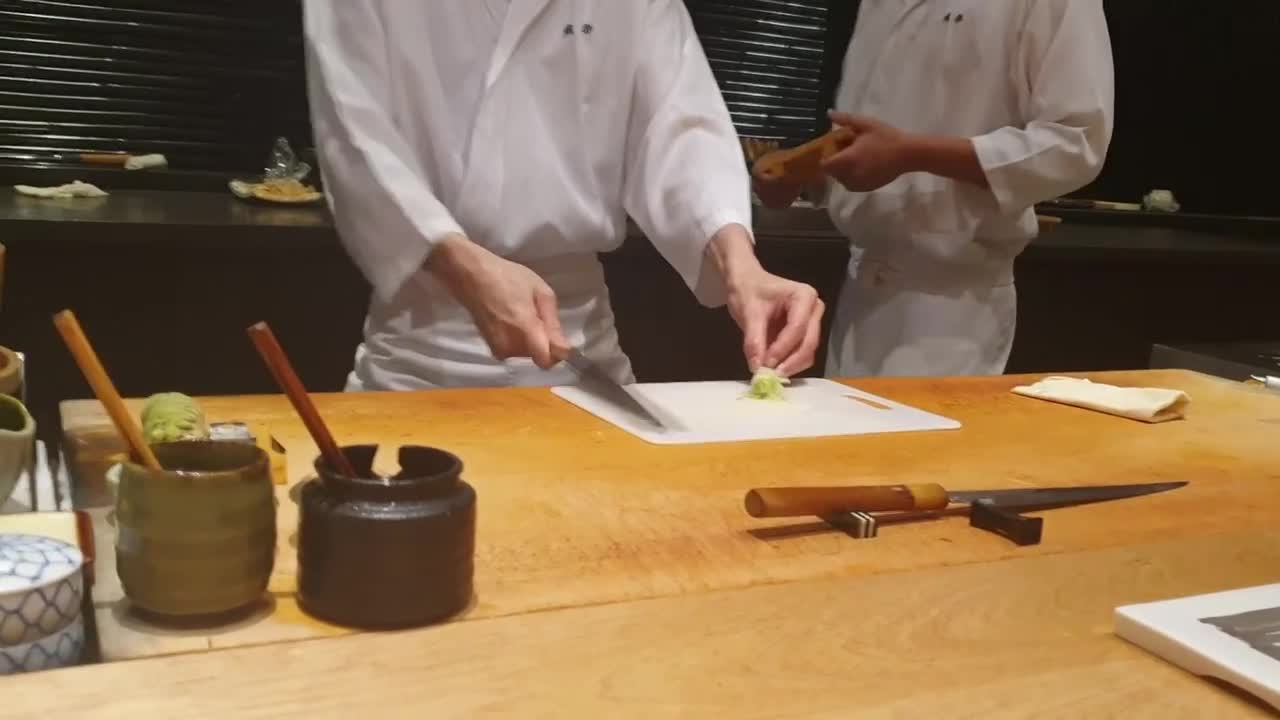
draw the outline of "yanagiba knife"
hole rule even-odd
[[[758,518],[812,516],[832,518],[851,513],[894,512],[943,512],[954,506],[968,506],[970,525],[1008,537],[1020,546],[1040,543],[1043,519],[1023,517],[1019,513],[1130,498],[1173,490],[1185,486],[1186,482],[1149,483],[1149,484],[957,491],[949,491],[937,484],[830,487],[786,487],[753,489],[746,494],[745,505],[748,514]]]
[[[580,386],[632,415],[665,430],[665,424],[644,405],[629,393],[610,376],[577,349],[570,348],[563,359],[578,373],[581,382]]]

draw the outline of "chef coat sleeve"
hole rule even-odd
[[[1033,205],[1077,190],[1092,181],[1101,171],[1112,136],[1114,112],[1114,74],[1112,53],[1102,0],[1034,0],[1026,5],[1015,62],[1015,75],[1025,89],[1019,93],[1024,116],[1031,120],[1022,128],[1005,127],[973,139],[977,155],[1002,214],[1017,215]]]
[[[725,284],[711,262],[705,262],[708,241],[728,224],[741,224],[750,237],[752,212],[749,175],[737,133],[685,6],[681,0],[648,0],[648,20],[636,31],[641,33],[626,151],[624,209],[694,292],[700,303],[714,308],[726,302]]]
[[[434,194],[426,176],[409,160],[415,155],[388,115],[389,84],[384,31],[378,8],[393,7],[388,4],[346,0],[307,0],[304,7],[308,90],[315,141],[324,176],[328,199],[342,243],[381,299],[389,301],[425,262],[434,243],[451,233],[463,234],[460,226]]]

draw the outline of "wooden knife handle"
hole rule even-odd
[[[822,136],[796,147],[773,152],[763,156],[754,163],[753,172],[759,178],[771,180],[789,179],[805,183],[811,183],[823,177],[821,162],[843,149],[853,142],[855,135],[852,130],[844,127],[837,127]]]
[[[80,161],[87,164],[110,165],[124,166],[131,156],[129,153],[83,153],[78,156]]]
[[[925,511],[945,509],[949,503],[947,492],[942,486],[935,484],[832,487],[765,488],[749,490],[745,498],[745,506],[749,515],[759,518],[774,517],[820,516],[852,512],[903,511]]]

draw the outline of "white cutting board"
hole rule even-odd
[[[1187,671],[1203,677],[1212,677],[1244,689],[1280,711],[1280,662],[1221,629],[1200,620],[1280,607],[1280,584],[1237,590],[1120,607],[1115,610],[1115,631],[1117,635]]]
[[[961,423],[823,379],[799,379],[785,389],[785,403],[745,399],[748,383],[729,381],[639,384],[624,386],[627,391],[660,418],[667,427],[664,431],[576,385],[552,388],[555,394],[583,409],[653,444],[689,444],[957,429]]]

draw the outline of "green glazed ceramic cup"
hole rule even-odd
[[[22,473],[30,466],[34,449],[36,427],[33,419],[23,404],[12,396],[0,394],[0,506],[4,505],[11,495]]]
[[[122,464],[116,496],[116,567],[126,595],[134,606],[157,615],[176,617],[218,615],[244,609],[261,600],[273,569],[276,539],[276,510],[268,456],[256,445],[214,441],[183,441],[151,445],[164,472],[153,471],[131,462]]]

